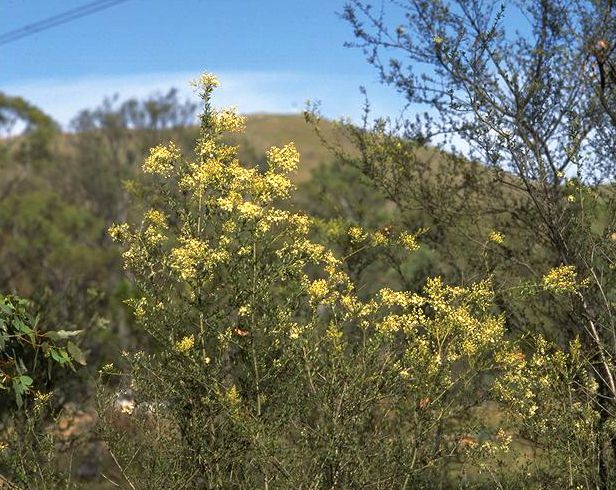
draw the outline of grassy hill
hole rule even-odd
[[[295,178],[297,184],[309,180],[312,170],[316,168],[321,164],[331,161],[333,157],[330,151],[324,147],[313,128],[307,124],[302,115],[251,114],[247,116],[246,133],[232,137],[233,142],[240,145],[240,158],[249,163],[252,158],[259,158],[263,156],[268,148],[272,146],[281,146],[293,141],[299,150],[301,158],[299,168]],[[321,129],[327,138],[333,136],[334,127],[331,121],[323,121]]]

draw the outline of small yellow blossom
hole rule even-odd
[[[181,153],[179,148],[173,143],[169,143],[168,145],[159,145],[151,149],[149,155],[146,159],[142,167],[145,173],[157,174],[169,178],[173,170],[175,161],[180,157]]]
[[[164,220],[164,215],[156,211],[152,211],[152,219],[146,215],[145,219],[150,221],[151,224],[145,230],[143,234],[144,239],[146,243],[152,246],[158,245],[165,241],[167,237],[161,231],[168,229]]]
[[[7,443],[3,441],[0,441],[0,452],[1,452],[5,450],[9,447]]]
[[[384,288],[379,291],[379,295],[383,305],[390,306],[396,306],[407,307],[417,302],[417,301],[412,293],[406,292],[394,291],[388,288]]]
[[[267,195],[277,197],[288,197],[289,191],[293,188],[293,184],[288,178],[281,174],[270,172],[268,172],[265,177],[264,180],[267,187]]]
[[[250,247],[246,246],[243,246],[238,249],[237,254],[238,256],[243,257],[250,255],[252,253],[252,249]]]
[[[322,300],[329,292],[329,288],[326,280],[322,279],[319,279],[312,282],[308,288],[308,292],[312,300],[317,301]]]
[[[103,365],[100,370],[99,372],[105,374],[111,373],[114,369],[114,364],[112,363],[108,363],[104,365]]]
[[[308,233],[310,226],[312,222],[310,217],[306,215],[297,213],[299,214],[293,214],[289,216],[289,223],[297,227],[297,232],[304,235]]]
[[[348,234],[352,243],[357,243],[362,241],[366,239],[367,235],[360,227],[356,226],[352,226],[348,231]]]
[[[45,393],[38,391],[34,394],[35,403],[41,405],[42,405],[50,401],[53,395],[53,393],[51,392]]]
[[[229,403],[233,405],[237,405],[240,403],[241,399],[239,392],[236,386],[232,385],[227,391],[226,393],[226,397]]]
[[[302,328],[296,323],[294,323],[290,325],[289,332],[289,338],[293,340],[297,340],[302,332]]]
[[[224,223],[223,224],[222,228],[225,233],[231,234],[237,231],[237,224],[234,220],[229,220]]]
[[[149,209],[144,215],[144,221],[148,221],[153,225],[163,229],[167,229],[167,223],[165,215],[160,211],[153,209]]]
[[[492,231],[488,237],[489,241],[490,241],[497,244],[503,244],[504,242],[504,236],[501,232],[497,231]]]
[[[380,231],[376,231],[372,236],[372,240],[374,245],[377,246],[382,246],[387,245],[389,240],[387,236],[382,232]]]
[[[220,132],[241,132],[245,130],[246,117],[238,115],[235,107],[224,109],[215,113],[215,121],[214,123]]]
[[[176,343],[175,347],[177,351],[181,353],[185,353],[192,349],[194,347],[195,341],[194,335],[189,335],[191,336],[186,336]]]
[[[203,73],[198,79],[190,81],[190,84],[194,87],[203,89],[210,90],[219,86],[220,82],[216,76],[210,73]]]
[[[342,348],[342,341],[344,337],[343,332],[334,324],[330,324],[326,332],[326,336],[329,341],[333,344],[337,351]]]
[[[125,240],[129,236],[130,232],[130,227],[126,222],[121,224],[115,224],[110,227],[108,231],[109,234],[112,239],[117,242]]]
[[[290,143],[281,148],[274,146],[269,149],[266,153],[267,162],[270,170],[286,172],[294,171],[298,165],[300,156],[294,144],[295,143]]]
[[[419,245],[417,241],[416,236],[410,233],[406,232],[402,232],[398,238],[399,243],[406,249],[411,252],[419,249]]]
[[[172,250],[171,253],[171,266],[178,271],[181,277],[185,280],[187,280],[195,277],[198,271],[198,264],[203,260],[209,249],[206,243],[193,238],[183,240],[183,245]]]
[[[577,286],[576,277],[576,271],[575,266],[568,266],[563,265],[550,269],[547,274],[543,276],[543,284],[546,290],[559,294],[570,293],[575,292]]]
[[[244,202],[238,205],[238,211],[242,217],[250,219],[254,219],[260,216],[263,210],[260,206],[251,202]]]
[[[576,201],[576,197],[573,195],[568,195],[567,197],[567,201],[571,203],[577,202]]]

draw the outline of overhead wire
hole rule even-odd
[[[0,46],[48,29],[59,25],[64,24],[106,9],[125,2],[129,0],[96,0],[87,4],[66,11],[16,29],[0,34]]]

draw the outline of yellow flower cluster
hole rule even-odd
[[[196,88],[211,90],[219,86],[220,82],[216,76],[210,73],[204,73],[197,79],[190,82],[191,85]]]
[[[191,279],[196,277],[198,271],[198,267],[210,250],[208,246],[205,242],[192,238],[182,240],[183,245],[179,247],[175,248],[171,251],[171,266],[178,271],[181,277],[185,280]]]
[[[352,226],[348,231],[348,235],[351,241],[351,243],[357,243],[361,242],[367,238],[367,234],[365,233],[363,229],[357,226]]]
[[[110,227],[108,231],[109,235],[113,240],[118,242],[126,240],[130,234],[130,227],[126,222],[121,224],[115,224]]]
[[[225,397],[230,404],[234,405],[238,405],[241,401],[241,397],[237,388],[234,384],[226,391]]]
[[[246,122],[246,117],[238,115],[236,108],[227,108],[215,113],[215,125],[220,132],[240,132],[244,131]]]
[[[240,306],[238,310],[238,315],[241,317],[246,317],[250,315],[252,311],[252,308],[250,304],[247,304]]]
[[[168,229],[166,218],[164,214],[160,211],[153,209],[149,209],[144,215],[144,220],[157,227],[164,229]]]
[[[489,235],[488,240],[494,243],[499,244],[503,244],[504,242],[504,235],[500,232],[496,231],[492,231]]]
[[[289,196],[289,192],[293,187],[292,181],[285,176],[281,174],[273,172],[269,172],[264,176],[265,192],[269,194],[273,197],[280,197],[285,198]],[[269,195],[268,200],[272,198]]]
[[[576,292],[577,287],[576,274],[576,270],[575,266],[568,266],[563,265],[550,269],[543,277],[543,284],[545,289],[556,294],[563,294]]]
[[[34,394],[34,398],[37,403],[45,403],[51,400],[53,393],[51,392],[43,393],[45,392],[36,391]]]
[[[184,280],[192,280],[196,278],[200,271],[208,270],[222,263],[226,262],[229,258],[229,251],[224,248],[211,249],[207,243],[195,238],[180,238],[182,245],[171,250],[169,259],[169,263],[172,268],[177,271],[180,277]]]
[[[290,172],[296,170],[299,163],[300,156],[294,144],[295,143],[290,143],[281,148],[274,146],[269,149],[266,153],[266,157],[269,170],[276,172]]]
[[[185,353],[189,351],[194,347],[195,341],[194,335],[189,335],[191,336],[186,336],[176,343],[175,347],[177,351],[181,353]]]
[[[303,331],[303,329],[300,325],[296,323],[292,323],[289,327],[289,332],[288,334],[290,339],[295,340],[299,338]]]
[[[144,214],[144,222],[149,223],[143,234],[145,242],[149,245],[154,246],[158,245],[165,241],[168,237],[162,232],[168,228],[164,214],[157,210],[151,209]]]
[[[323,299],[328,295],[329,291],[329,287],[327,281],[323,279],[319,279],[314,281],[310,284],[308,288],[308,292],[310,296],[313,301],[317,302]]]
[[[412,293],[406,292],[394,291],[388,288],[382,288],[379,292],[381,303],[386,306],[399,306],[405,308],[423,303],[423,299]]]
[[[112,363],[108,363],[104,365],[103,365],[99,371],[102,374],[108,374],[114,371],[114,364]]]
[[[171,176],[174,168],[174,163],[180,158],[181,154],[180,150],[174,143],[170,143],[167,145],[160,145],[152,148],[142,167],[144,172],[159,175],[166,178]]]
[[[389,243],[389,239],[387,235],[380,231],[378,231],[372,234],[372,241],[374,246],[384,246],[388,244]]]
[[[398,240],[401,246],[402,246],[409,251],[413,252],[419,249],[419,245],[417,241],[417,236],[407,232],[403,232],[399,235]]]
[[[261,216],[263,210],[260,206],[252,202],[244,201],[239,204],[237,208],[239,213],[241,217],[249,219],[255,219]]]

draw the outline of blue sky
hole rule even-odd
[[[205,70],[218,74],[223,84],[216,101],[221,105],[236,105],[241,112],[300,112],[307,99],[321,100],[324,114],[330,117],[359,115],[362,99],[357,87],[367,86],[376,113],[395,114],[403,102],[392,89],[379,85],[376,72],[365,61],[360,51],[343,47],[344,42],[352,40],[352,30],[335,14],[343,8],[344,0],[129,0],[108,9],[0,46],[0,91],[23,96],[45,110],[65,125],[79,109],[97,105],[105,96],[117,93],[122,97],[143,96],[175,86],[192,96],[186,82]],[[0,34],[85,4],[92,0],[1,0],[0,5]]]

